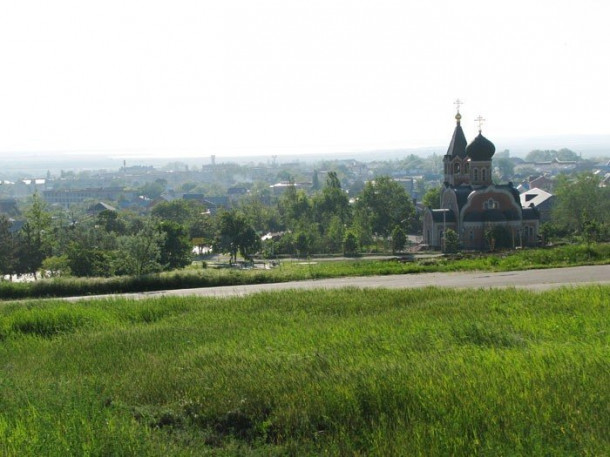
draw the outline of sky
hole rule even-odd
[[[493,141],[497,139],[549,135],[609,134],[610,60],[608,56],[610,4],[604,0],[421,1],[407,0],[200,0],[103,0],[21,0],[3,2],[0,19],[0,158],[15,158],[31,153],[131,156],[230,156],[326,153],[448,145],[455,122],[455,99],[462,100],[462,125],[469,140],[477,134],[476,116],[484,116],[483,134]]]

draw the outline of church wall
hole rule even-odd
[[[514,211],[516,216],[520,219],[521,217],[521,208],[515,201],[513,196],[509,192],[502,190],[498,190],[495,186],[491,186],[486,189],[481,189],[474,192],[469,197],[467,203],[462,210],[461,219],[463,221],[466,215],[470,213],[482,213],[488,209],[496,209],[503,211],[510,209]],[[491,206],[496,204],[495,208]]]
[[[533,247],[538,245],[539,221],[535,220],[528,220],[523,222],[522,227],[522,240],[523,246]]]
[[[486,222],[468,222],[464,223],[460,239],[462,243],[463,249],[470,250],[487,250],[489,247],[485,235],[487,231],[498,225],[506,227],[511,237],[512,248],[520,246],[521,242],[521,233],[522,227],[520,221],[513,221],[511,222],[498,222],[494,223]]]

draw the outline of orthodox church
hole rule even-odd
[[[495,145],[481,134],[481,126],[483,119],[479,116],[479,135],[468,145],[461,124],[461,116],[458,103],[458,110],[455,117],[456,125],[447,153],[443,158],[444,172],[444,181],[440,198],[440,209],[425,208],[423,217],[423,242],[432,248],[443,249],[445,231],[450,228],[457,233],[461,248],[468,250],[487,250],[499,247],[533,246],[538,242],[539,216],[535,208],[522,208],[518,191],[511,182],[504,184],[492,184],[492,158],[495,152]]]

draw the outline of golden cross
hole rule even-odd
[[[457,113],[459,113],[460,107],[463,103],[458,97],[454,103],[455,106],[456,104]]]
[[[483,123],[487,120],[480,115],[474,120],[479,123],[478,124],[479,132],[481,132]]]

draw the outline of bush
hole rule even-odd
[[[358,255],[359,251],[359,246],[358,239],[355,233],[351,231],[347,231],[343,243],[343,250],[345,256],[354,256]]]

